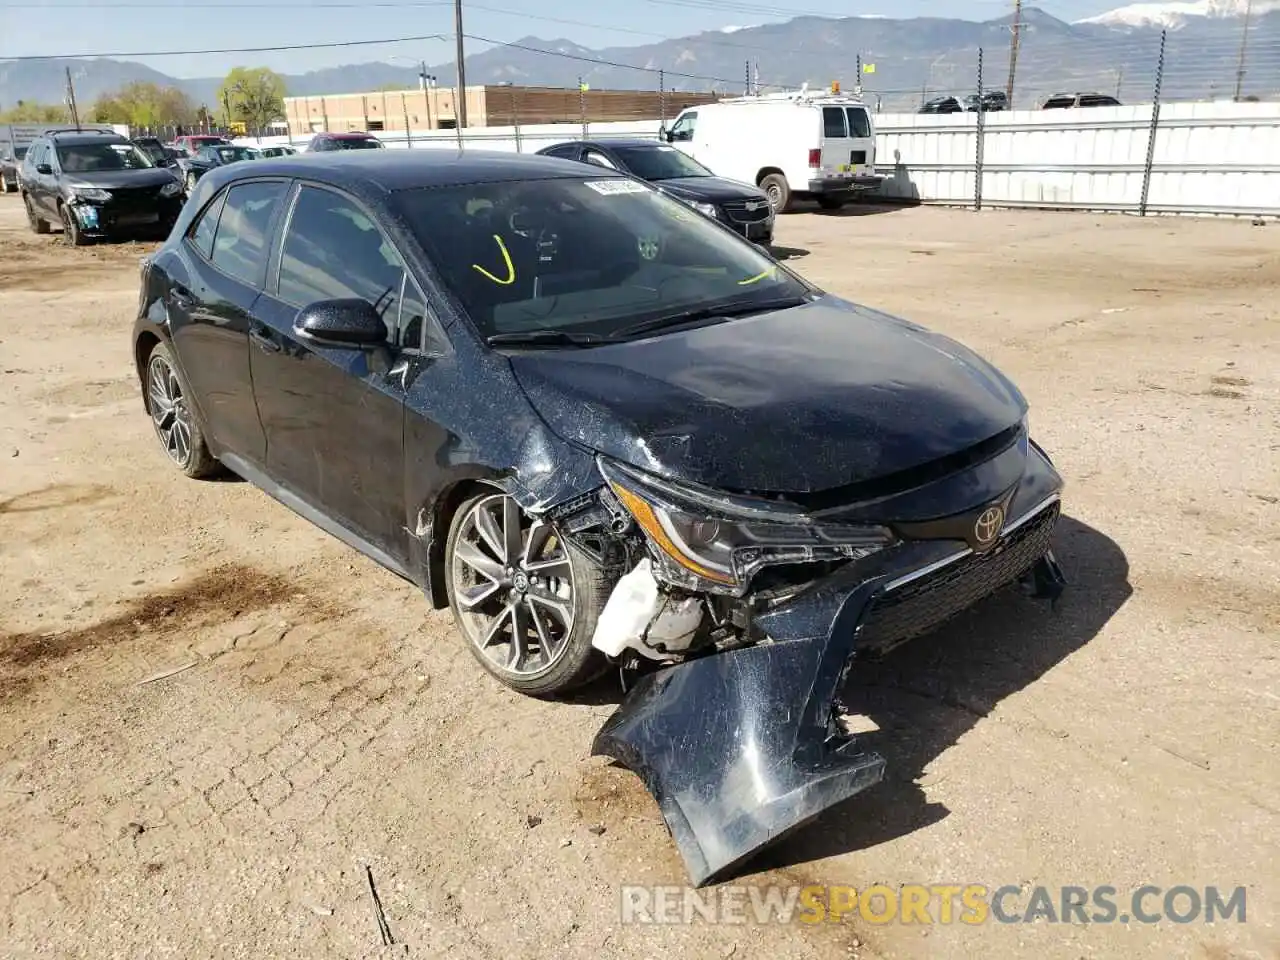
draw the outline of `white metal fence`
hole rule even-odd
[[[877,168],[890,176],[880,195],[886,200],[963,205],[1138,212],[1280,216],[1280,103],[1181,103],[1067,110],[945,115],[885,114],[877,115]],[[591,138],[656,137],[660,121],[478,128],[413,135],[377,134],[389,147],[416,149],[478,149],[529,152],[588,133]],[[245,142],[289,143],[287,136]]]

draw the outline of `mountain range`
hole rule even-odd
[[[1004,88],[1008,74],[1012,17],[979,22],[945,18],[801,17],[782,23],[736,27],[637,46],[589,49],[568,40],[529,37],[466,57],[468,84],[499,83],[575,87],[581,79],[597,89],[657,89],[661,69],[667,89],[742,93],[749,72],[765,87],[822,86],[839,79],[847,89],[856,85],[859,61],[875,71],[861,74],[868,95],[880,95],[885,109],[911,109],[925,92],[968,93],[976,86],[977,50],[983,48],[985,87]],[[1017,103],[1022,106],[1058,90],[1118,91],[1126,102],[1150,100],[1161,32],[1168,29],[1163,95],[1171,99],[1229,98],[1234,91],[1246,0],[1173,0],[1167,3],[1139,3],[1071,24],[1031,7],[1023,10],[1019,28]],[[129,82],[144,81],[180,87],[198,103],[214,105],[220,78],[177,79],[138,63],[105,59],[0,61],[0,110],[21,101],[57,102],[62,99],[66,67],[71,69],[79,102],[86,103]],[[367,62],[285,76],[288,94],[309,96],[417,86],[417,70],[379,62]],[[1252,0],[1244,92],[1268,99],[1280,95],[1280,0]],[[443,85],[457,82],[453,63],[427,68]]]

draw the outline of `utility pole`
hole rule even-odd
[[[457,98],[456,123],[459,129],[465,128],[467,124],[467,113],[465,67],[465,57],[463,23],[462,0],[455,0],[455,21],[458,88]]]
[[[68,66],[65,72],[67,101],[73,123],[78,131],[80,130],[80,123],[73,82],[70,69]]]
[[[745,63],[745,95],[750,96],[752,92],[751,79],[751,64],[749,59]]]
[[[1014,109],[1014,95],[1017,64],[1020,42],[1020,33],[1022,26],[1022,0],[1015,0],[1015,6],[1013,23],[1011,29],[1011,40],[1009,72],[1006,93],[1008,104],[1008,109]]]
[[[1251,24],[1252,0],[1247,0],[1245,10],[1239,54],[1234,95],[1234,101],[1239,102],[1242,96],[1244,79],[1246,72],[1246,60],[1248,40]]]

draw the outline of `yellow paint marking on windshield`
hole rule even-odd
[[[738,285],[751,285],[775,274],[777,269],[776,265],[770,267],[761,273],[757,275],[738,281]]]
[[[502,254],[507,271],[507,279],[502,279],[477,264],[472,264],[472,268],[491,281],[501,285],[509,285],[514,283],[516,278],[514,265],[505,243],[499,235],[494,235],[494,239]]]

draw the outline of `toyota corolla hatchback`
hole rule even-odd
[[[1015,580],[1055,597],[1062,581],[1050,550],[1062,480],[1028,433],[1026,400],[1004,375],[955,341],[819,290],[728,229],[634,178],[556,158],[433,151],[347,151],[215,168],[200,180],[168,242],[145,264],[133,347],[147,411],[168,458],[192,478],[226,467],[423,590],[434,607],[449,606],[468,649],[501,682],[534,696],[566,692],[619,664],[635,682],[596,747],[644,771],[694,876],[705,880],[788,826],[878,780],[884,761],[856,751],[834,725],[838,682],[858,654],[892,648]],[[747,760],[769,772],[748,827],[730,807]],[[713,730],[726,741],[695,751],[677,746],[706,740]]]

